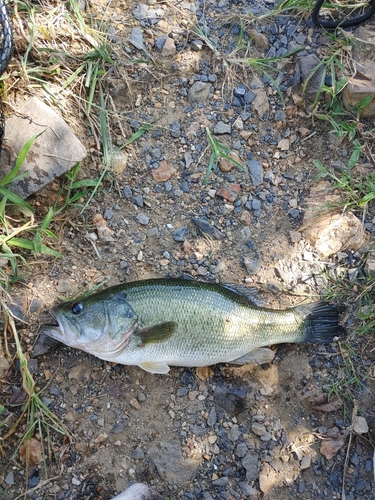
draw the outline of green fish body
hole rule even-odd
[[[83,299],[65,303],[53,308],[59,327],[45,325],[43,331],[57,340],[90,353],[102,359],[122,364],[137,365],[152,373],[167,373],[171,365],[191,367],[206,366],[224,362],[243,363],[263,357],[254,355],[261,347],[281,343],[312,342],[329,342],[342,333],[337,306],[323,302],[307,304],[284,310],[275,310],[257,306],[247,294],[232,287],[210,283],[177,279],[151,279],[121,284],[91,295]]]

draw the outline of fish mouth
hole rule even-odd
[[[77,339],[79,332],[77,327],[73,321],[67,319],[61,314],[57,308],[53,308],[52,313],[56,320],[57,324],[48,324],[42,325],[41,332],[51,337],[56,340],[64,343],[68,345],[72,345],[70,341],[74,341],[73,346],[77,345]]]

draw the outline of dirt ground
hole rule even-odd
[[[302,101],[302,84],[288,85],[296,72],[296,59],[280,67],[285,103],[270,82],[251,68],[224,64],[236,43],[234,15],[256,5],[249,2],[147,2],[148,9],[161,9],[154,24],[133,14],[138,2],[89,2],[95,19],[104,18],[115,61],[103,80],[108,106],[112,105],[108,120],[113,147],[119,146],[145,123],[153,123],[149,131],[117,155],[92,202],[84,212],[69,206],[50,226],[59,238],[48,243],[63,254],[61,260],[37,255],[10,293],[15,312],[27,322],[17,324],[43,403],[60,418],[67,433],[63,434],[52,428],[46,437],[44,425],[36,429],[34,439],[44,442],[45,462],[33,456],[27,469],[18,445],[25,429],[25,420],[4,444],[0,460],[0,498],[71,499],[110,499],[136,481],[148,483],[169,499],[329,499],[372,499],[372,428],[374,421],[374,348],[366,338],[351,340],[350,347],[342,341],[329,345],[275,345],[276,357],[272,364],[257,366],[214,366],[211,373],[176,367],[167,375],[151,375],[138,367],[115,365],[62,345],[39,357],[32,355],[41,324],[51,322],[50,308],[60,300],[100,284],[105,288],[122,282],[155,277],[185,277],[257,287],[269,305],[278,309],[295,305],[305,298],[316,299],[330,287],[332,278],[352,267],[360,268],[364,255],[359,251],[343,250],[330,257],[323,257],[303,235],[304,214],[317,170],[312,161],[318,159],[327,165],[348,158],[345,145],[332,142],[323,124],[312,120],[309,104]],[[213,136],[236,153],[246,168],[214,169],[206,186],[203,182],[210,155],[205,128],[213,129],[220,121],[230,125],[230,133]],[[89,152],[79,171],[79,178],[97,178],[103,170],[103,159],[94,134],[80,111],[69,122]],[[0,401],[5,407],[0,432],[7,431],[19,414],[24,395],[17,362],[0,383]],[[192,41],[199,39],[186,29],[193,17],[201,22],[204,14],[218,49],[192,50]],[[293,19],[288,17],[284,27],[275,22],[254,27],[269,40],[265,49],[252,44],[255,55],[265,54],[278,43]],[[45,215],[62,179],[31,196],[37,219]],[[234,89],[242,85],[253,89],[261,104],[233,106]],[[310,50],[319,52],[319,36],[303,22],[296,28]],[[189,103],[188,92],[196,80],[211,87],[203,103]],[[218,239],[199,230],[192,218],[208,221],[221,235]],[[262,166],[263,178],[257,186],[246,165],[251,160]],[[142,31],[145,50],[139,50],[128,41],[134,27]],[[155,49],[162,34],[174,42],[175,51],[164,53]],[[351,332],[353,304],[342,318]],[[359,415],[370,429],[354,427]],[[161,165],[167,170],[166,178],[156,175]],[[257,106],[266,106],[267,113],[258,113]],[[184,227],[182,239],[175,235]]]

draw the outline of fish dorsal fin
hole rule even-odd
[[[166,374],[169,372],[170,368],[167,363],[163,362],[143,362],[145,363],[140,363],[139,366],[140,367],[147,372],[155,374],[155,373],[160,374]]]
[[[139,337],[141,341],[140,345],[143,346],[152,343],[157,343],[165,341],[171,337],[177,327],[177,323],[173,322],[165,322],[159,324],[144,328],[136,332],[137,337]]]
[[[247,288],[246,286],[238,284],[222,284],[223,287],[235,293],[244,297],[254,305],[261,307],[267,307],[267,302],[261,294],[260,290],[254,287],[252,288]]]

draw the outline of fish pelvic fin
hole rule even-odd
[[[259,348],[241,357],[234,360],[230,361],[230,363],[239,365],[246,364],[257,365],[269,363],[273,360],[275,356],[275,352],[268,348]]]
[[[165,322],[159,324],[144,328],[136,332],[136,336],[141,339],[140,346],[144,346],[148,344],[157,343],[165,341],[169,339],[172,335],[177,327],[177,323],[173,322]]]
[[[294,311],[301,316],[304,322],[304,329],[305,327],[303,342],[316,343],[332,342],[337,337],[341,337],[346,333],[344,327],[341,326],[339,322],[340,313],[343,309],[338,305],[321,301],[312,303],[299,305],[294,308]]]
[[[169,365],[165,362],[145,362],[139,364],[139,367],[148,372],[154,374],[166,374],[168,373],[170,369]]]

